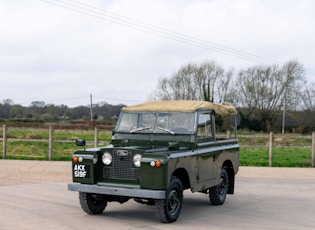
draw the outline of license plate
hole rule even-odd
[[[90,165],[86,165],[76,164],[73,167],[73,174],[75,178],[89,178],[90,176]]]

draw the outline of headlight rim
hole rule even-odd
[[[113,159],[112,155],[108,152],[104,152],[104,154],[102,156],[102,160],[103,164],[107,166],[111,164]]]
[[[137,168],[139,168],[141,165],[141,161],[142,155],[138,153],[134,155],[133,158],[133,165]]]

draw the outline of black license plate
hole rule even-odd
[[[90,178],[90,165],[75,164],[73,167],[73,174],[75,178]]]

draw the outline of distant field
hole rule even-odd
[[[273,153],[273,167],[311,167],[311,148],[306,148],[284,147],[275,147]],[[240,154],[240,164],[243,166],[269,166],[269,149],[265,147],[241,147]]]
[[[300,135],[286,134],[288,135],[275,134],[273,140],[273,166],[278,167],[311,167],[312,142],[311,135]],[[269,166],[269,134],[242,134],[242,132],[239,136],[239,142],[241,147],[240,152],[240,162],[242,166]]]
[[[7,133],[8,137],[7,148],[7,159],[25,159],[48,160],[48,139],[49,137],[48,130],[40,129],[20,129],[8,129]],[[312,144],[311,135],[302,136],[298,135],[275,135],[273,141],[274,141],[273,160],[273,166],[282,167],[311,167],[311,146]],[[239,142],[241,147],[240,152],[240,162],[242,166],[269,166],[269,134],[240,133],[239,138]],[[52,160],[71,160],[72,153],[79,148],[75,145],[74,140],[79,137],[87,139],[87,147],[94,147],[94,130],[86,131],[74,131],[54,130],[53,137],[53,155]],[[99,129],[98,140],[98,145],[100,146],[109,144],[111,140],[111,131]],[[3,151],[1,147],[0,154],[0,159],[3,159]],[[0,143],[2,147],[2,131],[0,134],[1,139]]]
[[[48,139],[49,137],[48,130],[38,129],[22,129],[8,129],[7,134],[8,138],[7,147],[7,159],[26,159],[48,160],[48,150],[49,146]],[[94,130],[88,131],[74,131],[54,130],[53,137],[53,153],[52,160],[71,160],[72,153],[79,148],[75,144],[75,139],[80,137],[81,138],[85,138],[87,141],[87,148],[94,147]],[[105,130],[99,130],[98,137],[98,142],[99,146],[109,144],[111,140],[111,131]],[[1,148],[1,154],[0,159],[4,158],[3,157],[3,151]],[[2,138],[2,132],[0,137]],[[2,146],[2,140],[0,142]]]

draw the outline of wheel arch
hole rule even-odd
[[[235,176],[233,164],[231,160],[227,160],[223,163],[222,168],[225,168],[228,174],[229,185],[228,186],[228,194],[234,194],[235,180]]]
[[[190,188],[190,180],[187,172],[186,169],[183,168],[179,168],[177,169],[173,172],[172,176],[174,176],[180,179],[182,183],[183,187],[184,190]]]

